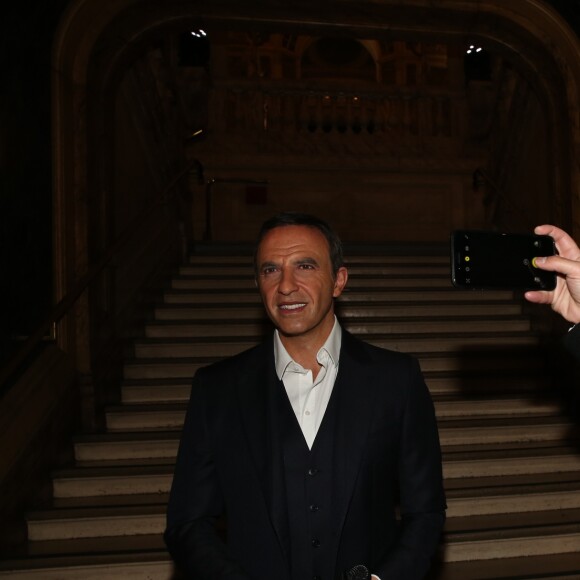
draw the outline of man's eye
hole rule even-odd
[[[268,267],[263,269],[262,270],[262,275],[269,275],[274,273],[278,270],[274,267]]]
[[[306,270],[313,270],[314,268],[315,267],[311,264],[300,264],[299,267],[299,269]]]

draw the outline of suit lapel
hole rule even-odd
[[[274,356],[269,352],[266,342],[255,350],[254,355],[248,362],[245,368],[241,369],[237,378],[237,397],[243,425],[247,438],[248,445],[259,479],[263,484],[265,480],[268,462],[269,444],[269,417],[268,413],[270,385],[272,378],[269,372],[269,359]]]
[[[339,371],[334,389],[337,396],[337,407],[334,478],[336,483],[335,496],[335,521],[336,529],[342,529],[359,470],[370,427],[370,420],[375,403],[376,391],[372,370],[365,352],[351,335],[343,331]]]
[[[256,349],[256,353],[245,372],[241,373],[238,382],[237,396],[243,424],[247,439],[248,445],[272,524],[287,562],[289,562],[289,533],[287,517],[286,498],[281,446],[276,427],[272,422],[276,414],[276,389],[283,388],[278,381],[275,370],[272,342],[268,341]]]

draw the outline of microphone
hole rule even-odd
[[[356,565],[345,572],[344,576],[344,580],[370,580],[370,573],[368,569],[365,565]]]

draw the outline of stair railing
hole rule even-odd
[[[177,191],[176,187],[185,176],[189,175],[194,168],[198,174],[203,170],[199,160],[194,159],[173,177],[160,195],[159,200],[140,213],[109,248],[105,252],[98,262],[89,267],[88,271],[78,280],[73,289],[64,296],[53,308],[44,320],[36,329],[23,343],[0,370],[0,393],[6,390],[9,382],[17,373],[31,354],[48,335],[52,339],[56,339],[56,325],[68,314],[79,299],[95,280],[112,261],[115,256],[123,249],[145,222],[145,219],[161,206],[169,204],[175,199]],[[180,215],[180,234],[182,238],[182,253],[187,252],[187,245],[186,234],[183,217]]]

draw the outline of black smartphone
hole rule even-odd
[[[549,236],[540,236],[532,234],[504,234],[488,231],[458,230],[451,233],[451,272],[453,286],[460,288],[484,289],[543,290],[553,290],[556,285],[556,273],[541,270],[534,267],[532,261],[534,257],[548,256],[556,253],[554,240]]]

